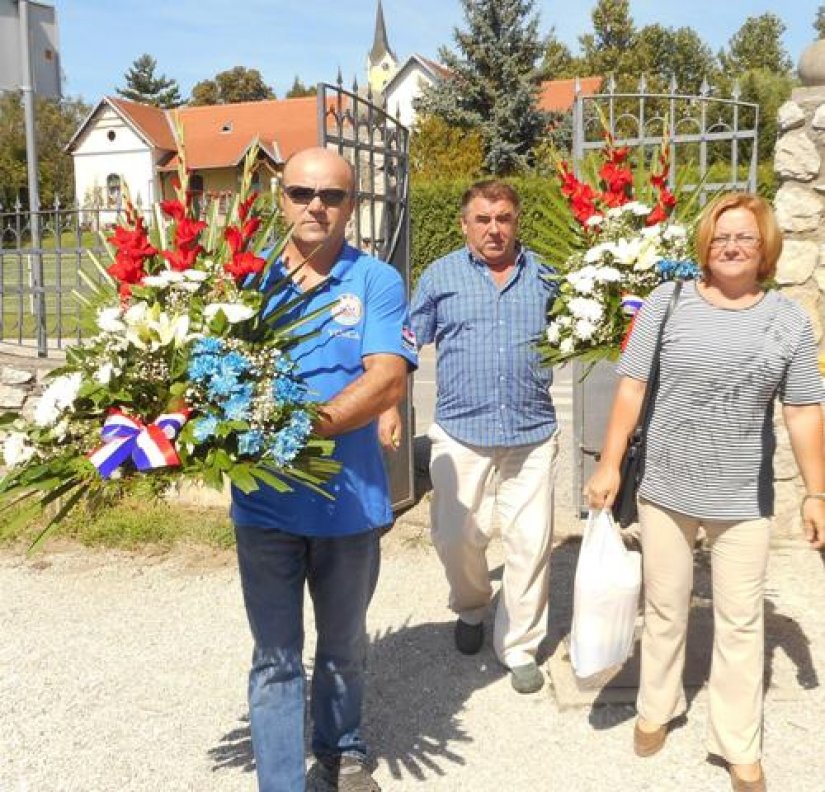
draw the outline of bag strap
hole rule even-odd
[[[683,284],[683,280],[676,280],[674,289],[658,332],[656,344],[651,364],[650,373],[646,385],[645,393],[638,422],[634,433],[639,432],[643,441],[646,434],[652,415],[652,401],[658,386],[660,367],[660,358],[661,348],[665,327],[677,304]]]

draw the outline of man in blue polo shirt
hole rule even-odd
[[[431,526],[434,545],[444,566],[450,589],[450,606],[458,615],[455,632],[456,647],[465,654],[476,654],[483,644],[483,617],[492,595],[485,550],[496,524],[501,534],[504,550],[502,588],[495,618],[493,644],[497,657],[510,670],[513,687],[522,694],[540,690],[544,681],[535,654],[547,631],[554,470],[557,456],[557,419],[550,395],[551,370],[541,366],[535,342],[545,331],[548,306],[555,290],[546,270],[517,241],[520,198],[507,183],[491,180],[471,185],[462,198],[461,223],[467,246],[432,263],[423,273],[412,300],[411,319],[419,345],[435,342],[437,393],[435,420],[428,434],[432,443],[430,470],[432,483]]]
[[[301,332],[318,331],[291,352],[314,400],[324,402],[316,433],[336,440],[334,456],[342,463],[342,470],[328,485],[333,501],[297,485],[292,493],[278,493],[266,486],[247,495],[233,489],[231,514],[235,526],[243,596],[255,645],[249,680],[249,702],[252,739],[260,792],[299,792],[305,788],[304,727],[305,674],[302,662],[304,586],[307,582],[314,607],[317,641],[311,688],[312,749],[317,761],[311,773],[333,788],[358,792],[380,789],[365,767],[366,747],[360,733],[367,642],[366,613],[378,577],[380,529],[393,521],[375,417],[402,398],[407,372],[416,366],[415,344],[409,331],[403,281],[392,267],[354,249],[345,242],[345,230],[355,202],[351,165],[331,150],[317,148],[300,151],[286,162],[283,175],[282,212],[294,231],[270,279],[291,275],[290,285],[273,300],[270,311],[323,282],[322,287],[285,318],[303,317],[325,306],[331,308],[301,327]]]

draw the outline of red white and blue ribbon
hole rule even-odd
[[[621,308],[624,314],[631,317],[635,315],[642,306],[644,301],[642,298],[632,294],[623,294],[621,302]]]
[[[87,456],[103,478],[110,478],[114,471],[130,458],[139,471],[179,465],[180,461],[172,442],[188,419],[191,411],[187,409],[161,415],[147,426],[139,419],[128,415],[117,409],[112,409],[105,421],[101,433],[104,444]]]

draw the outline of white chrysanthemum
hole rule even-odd
[[[574,350],[574,342],[572,338],[566,338],[561,341],[559,348],[559,352],[564,355],[571,354]]]
[[[581,271],[569,273],[566,279],[573,287],[576,292],[580,294],[588,295],[592,293],[594,286],[594,280],[591,273],[596,269],[592,267],[587,267]],[[591,270],[586,273],[585,270]]]
[[[644,228],[640,230],[640,236],[644,239],[658,239],[662,237],[664,229],[663,224],[655,224],[655,225]]]
[[[76,372],[58,377],[46,388],[36,405],[33,418],[35,423],[39,426],[53,426],[62,412],[73,406],[82,382],[82,375]]]
[[[669,224],[662,234],[663,239],[670,241],[680,241],[686,239],[687,235],[687,230],[684,226],[677,224]]]
[[[560,337],[560,326],[558,322],[553,321],[548,325],[546,333],[548,342],[552,345],[558,344]]]
[[[595,227],[601,225],[604,221],[605,217],[599,214],[594,214],[587,219],[585,224],[589,227]]]
[[[101,365],[94,374],[94,380],[103,385],[107,385],[111,380],[115,371],[114,367],[111,363],[107,362]]]
[[[597,328],[597,324],[585,319],[580,319],[576,321],[573,330],[575,337],[583,341],[591,339]]]
[[[564,329],[569,329],[572,325],[573,321],[571,317],[566,315],[563,315],[556,318],[556,320],[560,327]]]
[[[200,288],[200,283],[192,281],[185,281],[173,284],[172,283],[172,288],[176,290],[183,291],[189,293],[193,293],[197,292]]]
[[[141,280],[141,285],[159,289],[167,288],[169,284],[165,277],[162,274],[146,276]]]
[[[606,266],[604,267],[597,268],[594,274],[594,279],[598,282],[617,282],[621,281],[623,276],[620,270],[613,267]]]
[[[125,329],[125,325],[121,318],[121,312],[120,308],[114,307],[103,308],[98,311],[96,322],[99,328],[104,332],[116,334],[122,333]]]
[[[32,458],[35,452],[34,446],[30,445],[27,435],[21,432],[11,432],[6,435],[3,444],[3,458],[7,466],[11,467],[24,464]]]
[[[632,201],[622,206],[623,211],[627,213],[631,213],[636,216],[641,217],[649,215],[652,210],[650,207],[638,201]]]
[[[204,316],[209,322],[216,316],[219,311],[223,312],[228,322],[233,324],[247,320],[254,316],[256,312],[254,308],[238,303],[212,303],[204,307]]]
[[[611,208],[606,212],[606,216],[612,219],[620,217],[623,213],[623,209],[620,205],[619,207],[615,207]]]
[[[209,273],[200,270],[190,269],[186,269],[182,274],[186,280],[194,282],[203,282],[209,277]]]
[[[599,322],[603,315],[603,306],[597,300],[581,297],[577,297],[570,300],[568,305],[571,315],[576,319],[585,319],[594,322]]]
[[[603,242],[592,247],[584,254],[584,261],[590,264],[600,261],[606,253],[613,253],[614,246],[612,242]]]

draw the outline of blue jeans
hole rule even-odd
[[[248,619],[255,644],[248,687],[251,733],[260,792],[300,792],[305,789],[304,729],[305,676],[302,654],[304,640],[303,603],[305,581],[312,596],[318,640],[311,685],[312,751],[320,759],[346,754],[365,759],[367,750],[359,732],[363,696],[367,646],[366,611],[376,586],[380,560],[379,531],[339,537],[305,537],[280,532],[235,526],[242,588]]]

